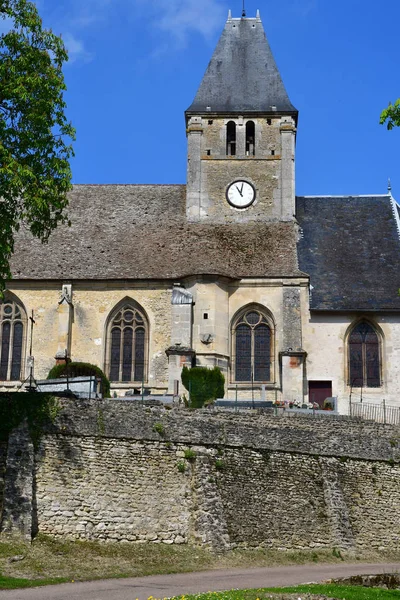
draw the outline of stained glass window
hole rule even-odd
[[[24,332],[26,320],[24,311],[17,303],[6,299],[4,303],[0,304],[0,380],[6,380],[17,381],[21,379],[23,355]]]
[[[380,345],[378,335],[372,326],[366,322],[360,322],[352,331],[349,338],[349,385],[352,387],[380,387],[381,383],[381,378]]]
[[[109,366],[108,371],[111,382],[140,382],[144,381],[146,374],[146,352],[148,335],[148,329],[146,319],[139,309],[128,304],[124,308],[120,309],[111,321],[109,328]]]
[[[271,379],[271,361],[272,339],[271,328],[265,316],[259,310],[251,309],[238,318],[233,328],[233,346],[234,350],[233,363],[233,369],[235,381],[240,382],[269,382]]]

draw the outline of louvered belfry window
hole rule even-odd
[[[270,325],[266,317],[259,310],[251,309],[242,315],[236,322],[233,329],[233,347],[234,345],[233,367],[234,377],[236,382],[269,382],[271,379],[271,358],[272,338]]]
[[[380,341],[378,335],[373,327],[368,322],[360,322],[352,331],[349,338],[349,385],[352,387],[380,387],[381,383],[381,362]]]
[[[25,320],[25,315],[21,307],[16,302],[9,302],[0,303],[0,380],[4,381],[8,380],[17,381],[21,379],[22,364]]]
[[[110,348],[110,363],[109,374],[111,382],[141,382],[145,380],[146,374],[146,353],[148,333],[148,328],[147,321],[142,313],[135,307],[128,305],[119,310],[112,320],[109,328]]]

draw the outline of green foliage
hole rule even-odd
[[[225,467],[225,465],[222,459],[216,459],[215,464],[215,468],[218,470],[223,470]]]
[[[190,449],[185,449],[184,454],[184,458],[187,460],[191,461],[195,460],[196,456],[196,452],[193,450],[189,448]]]
[[[190,406],[196,408],[201,408],[207,402],[213,401],[217,398],[222,398],[224,395],[224,388],[225,378],[218,366],[211,369],[204,367],[197,367],[189,368],[184,365],[181,376],[183,385],[190,393]]]
[[[332,555],[336,558],[341,559],[339,560],[344,560],[342,555],[341,551],[336,548],[333,548],[332,553]]]
[[[164,426],[162,423],[158,422],[153,425],[153,430],[161,436],[164,435],[165,431]]]
[[[68,366],[65,364],[55,365],[50,371],[46,379],[54,379],[66,377],[68,368],[68,377],[83,376],[97,376],[102,380],[103,398],[110,398],[110,382],[102,370],[97,366],[89,363],[77,362],[70,362]]]
[[[5,393],[0,395],[0,441],[6,441],[11,431],[23,422],[26,417],[32,441],[36,448],[38,444],[45,424],[54,421],[60,409],[58,400],[49,394],[37,393]]]
[[[70,142],[75,139],[75,132],[65,115],[63,63],[69,59],[62,39],[42,27],[42,22],[34,3],[27,0],[1,0],[0,5],[0,18],[10,20],[12,24],[11,30],[0,35],[0,195],[2,199],[0,206],[0,293],[4,288],[5,280],[10,278],[9,260],[14,249],[14,235],[22,223],[41,241],[46,242],[50,234],[60,222],[66,222],[67,193],[71,188],[71,172],[69,162],[74,153]]]
[[[392,129],[400,126],[400,98],[395,101],[395,104],[389,103],[388,108],[383,110],[380,116],[380,124],[386,124],[388,130]]]
[[[308,597],[319,597],[352,600],[391,600],[400,599],[400,590],[355,586],[343,585],[333,583],[329,584],[305,584],[292,587],[278,588],[265,588],[242,590],[234,590],[214,592],[208,592],[194,595],[186,594],[184,600],[265,600],[272,597],[281,598],[283,594],[288,595],[292,598],[303,597],[306,593]],[[182,596],[175,596],[169,600],[180,600]]]
[[[180,473],[184,473],[186,469],[186,466],[184,462],[183,461],[179,461],[177,465],[178,470]]]

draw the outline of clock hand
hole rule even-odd
[[[242,184],[240,192],[242,196],[243,194],[243,192],[242,194],[243,190],[244,183],[242,183]]]
[[[237,185],[235,186],[239,193],[242,198],[243,196],[241,189],[240,191]],[[243,186],[242,184],[242,188],[243,190]]]

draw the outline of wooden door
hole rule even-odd
[[[324,403],[325,399],[332,396],[332,381],[309,381],[309,402],[316,403],[322,408],[324,407]]]

